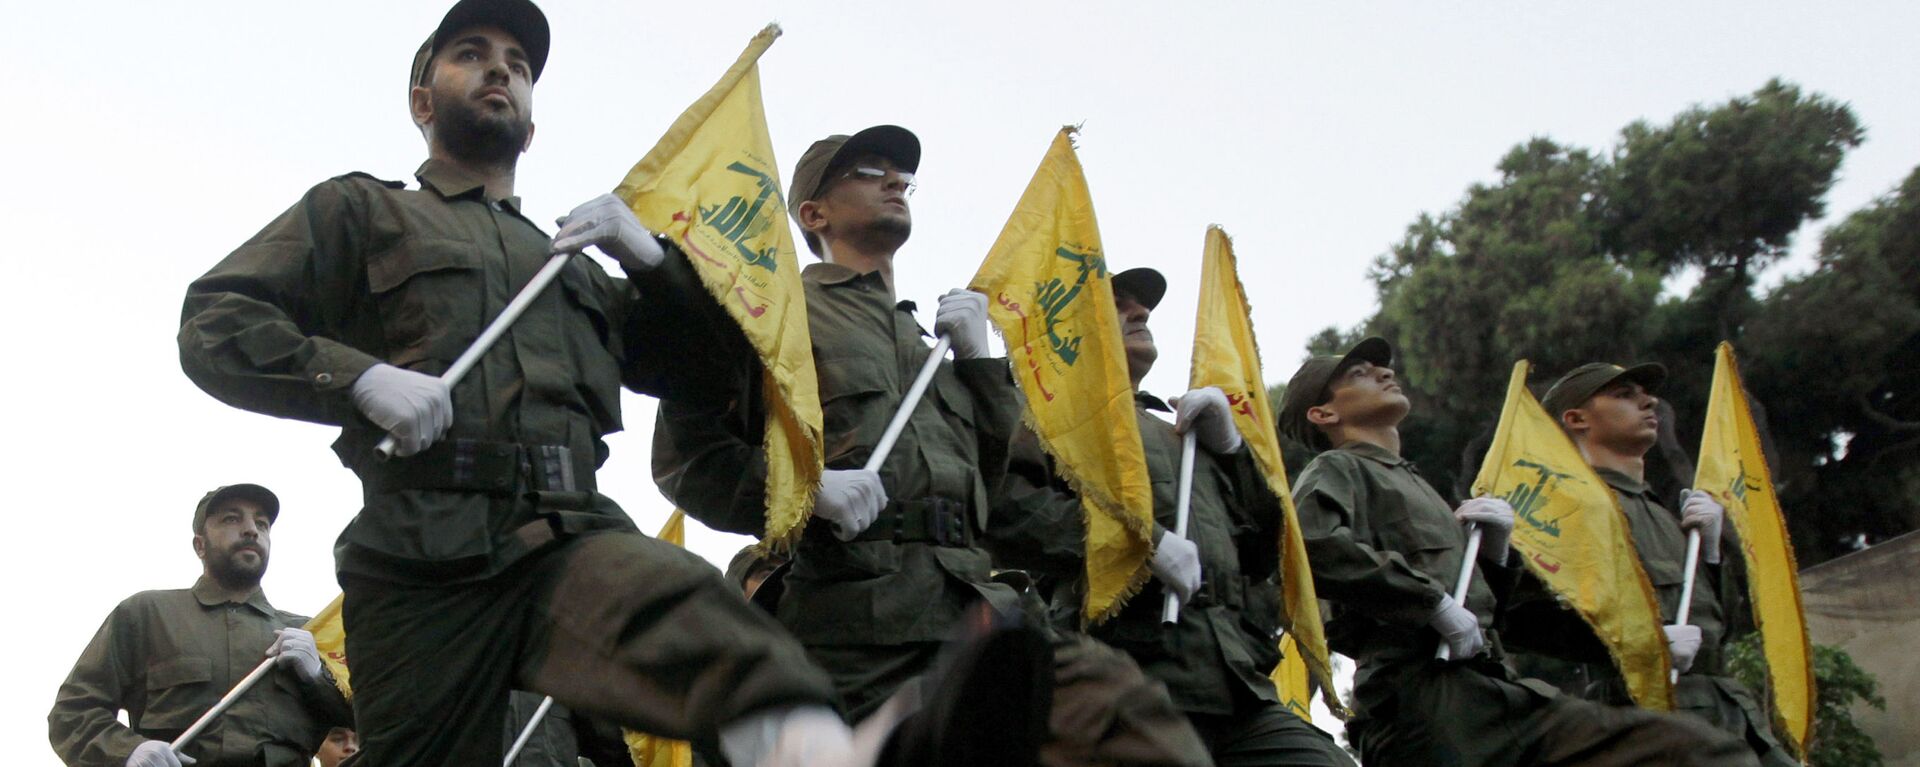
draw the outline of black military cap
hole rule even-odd
[[[514,36],[527,55],[533,81],[537,82],[547,61],[551,42],[549,25],[542,11],[529,0],[460,0],[448,12],[434,31],[417,51],[410,73],[409,89],[422,85],[431,59],[454,35],[477,26],[495,26]]]
[[[1324,435],[1308,420],[1307,410],[1325,402],[1330,398],[1329,385],[1336,373],[1358,361],[1365,361],[1378,366],[1390,366],[1392,359],[1392,348],[1383,338],[1369,337],[1361,341],[1343,355],[1324,355],[1312,357],[1303,364],[1290,380],[1277,418],[1279,430],[1293,439],[1317,450],[1326,450],[1332,447]]]
[[[230,499],[241,499],[256,502],[266,514],[271,524],[276,521],[280,508],[280,503],[276,495],[261,485],[243,483],[218,487],[204,495],[197,505],[192,522],[192,529],[197,533],[202,530],[208,513],[217,503]]]
[[[920,142],[915,135],[906,129],[895,125],[881,125],[868,128],[851,135],[836,134],[814,142],[803,154],[795,166],[787,198],[788,212],[795,222],[799,222],[799,203],[815,198],[822,190],[827,173],[838,165],[841,160],[863,153],[874,153],[891,160],[899,170],[910,173],[916,172],[921,156]]]
[[[1125,293],[1133,298],[1136,302],[1150,310],[1155,309],[1164,297],[1167,289],[1167,282],[1164,276],[1155,269],[1143,267],[1138,267],[1114,274],[1112,278],[1112,287],[1116,293]]]
[[[1542,407],[1558,422],[1565,411],[1578,408],[1602,389],[1623,378],[1638,383],[1649,393],[1655,393],[1665,380],[1668,371],[1658,363],[1646,363],[1625,367],[1609,363],[1589,363],[1577,367],[1560,378],[1550,387],[1541,400]]]

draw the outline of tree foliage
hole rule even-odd
[[[1875,680],[1842,649],[1827,645],[1815,645],[1813,658],[1816,684],[1815,726],[1807,763],[1813,767],[1880,767],[1883,758],[1874,743],[1853,721],[1850,711],[1856,702],[1882,710],[1887,707]],[[1750,634],[1727,645],[1726,656],[1729,672],[1753,692],[1771,720],[1772,700],[1758,634]],[[1783,743],[1790,742],[1775,722],[1776,735]]]

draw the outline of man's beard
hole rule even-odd
[[[485,114],[465,100],[448,99],[442,104],[435,105],[436,137],[454,156],[476,164],[495,165],[513,163],[526,144],[531,128],[530,123],[512,116]]]
[[[898,249],[909,239],[912,227],[911,220],[903,217],[889,217],[881,216],[873,219],[866,224],[861,233],[861,238],[866,246],[875,250],[891,252]]]
[[[209,572],[217,581],[229,587],[243,587],[250,588],[259,584],[266,570],[268,558],[264,550],[253,549],[258,559],[257,564],[248,564],[238,561],[242,546],[236,546],[207,559]]]

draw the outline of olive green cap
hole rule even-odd
[[[236,498],[252,501],[260,505],[271,523],[276,521],[280,508],[280,503],[276,495],[266,488],[256,484],[243,483],[218,487],[204,495],[196,507],[192,521],[192,529],[197,533],[202,530],[206,517],[214,505],[221,501]]]
[[[1667,377],[1667,370],[1658,363],[1644,363],[1628,367],[1607,363],[1588,363],[1575,368],[1564,375],[1553,384],[1541,399],[1542,406],[1557,423],[1565,411],[1578,408],[1597,393],[1614,382],[1623,378],[1639,383],[1648,393],[1655,393]]]
[[[1289,381],[1279,414],[1277,427],[1281,433],[1316,450],[1326,450],[1332,447],[1325,436],[1308,419],[1307,410],[1325,402],[1330,398],[1329,383],[1339,371],[1358,361],[1366,361],[1378,366],[1391,366],[1392,348],[1382,337],[1368,337],[1359,342],[1343,355],[1324,355],[1312,357],[1304,363]]]
[[[544,14],[531,0],[462,0],[451,8],[417,51],[410,71],[409,90],[422,84],[432,58],[454,35],[477,26],[496,26],[514,37],[527,55],[533,82],[537,82],[548,59],[551,41],[550,27]]]
[[[836,134],[814,142],[803,154],[795,166],[787,198],[789,214],[799,224],[799,203],[815,198],[822,190],[828,173],[843,158],[868,152],[890,159],[902,172],[915,173],[921,158],[921,146],[916,136],[905,128],[893,125],[881,125],[868,128],[851,135]]]

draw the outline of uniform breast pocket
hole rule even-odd
[[[942,364],[938,369],[930,385],[931,393],[943,416],[971,439],[977,422],[974,404],[970,394],[949,365]]]
[[[211,689],[211,661],[206,657],[180,656],[149,663],[146,673],[147,706],[137,726],[146,730],[183,730],[213,704],[221,692]]]
[[[1402,515],[1386,521],[1376,521],[1375,526],[1380,544],[1389,550],[1401,552],[1414,566],[1430,573],[1449,572],[1458,565],[1459,550],[1464,544],[1464,536],[1449,514],[1420,516]],[[1455,576],[1447,575],[1446,581],[1451,584]]]
[[[579,372],[579,388],[603,431],[617,430],[620,426],[619,393],[622,379],[621,362],[621,339],[617,312],[610,308],[612,281],[598,282],[585,271],[584,260],[577,260],[565,269],[560,280],[566,308],[570,313],[564,326],[570,355]]]
[[[373,295],[387,349],[388,362],[403,367],[432,358],[448,364],[478,335],[482,312],[480,301],[483,275],[479,254],[473,244],[455,240],[428,239],[411,241],[403,246],[369,257],[367,265],[368,288]]]
[[[829,462],[862,461],[873,444],[877,442],[893,409],[888,401],[887,372],[876,360],[860,357],[835,358],[816,361],[823,411],[827,458]]]

